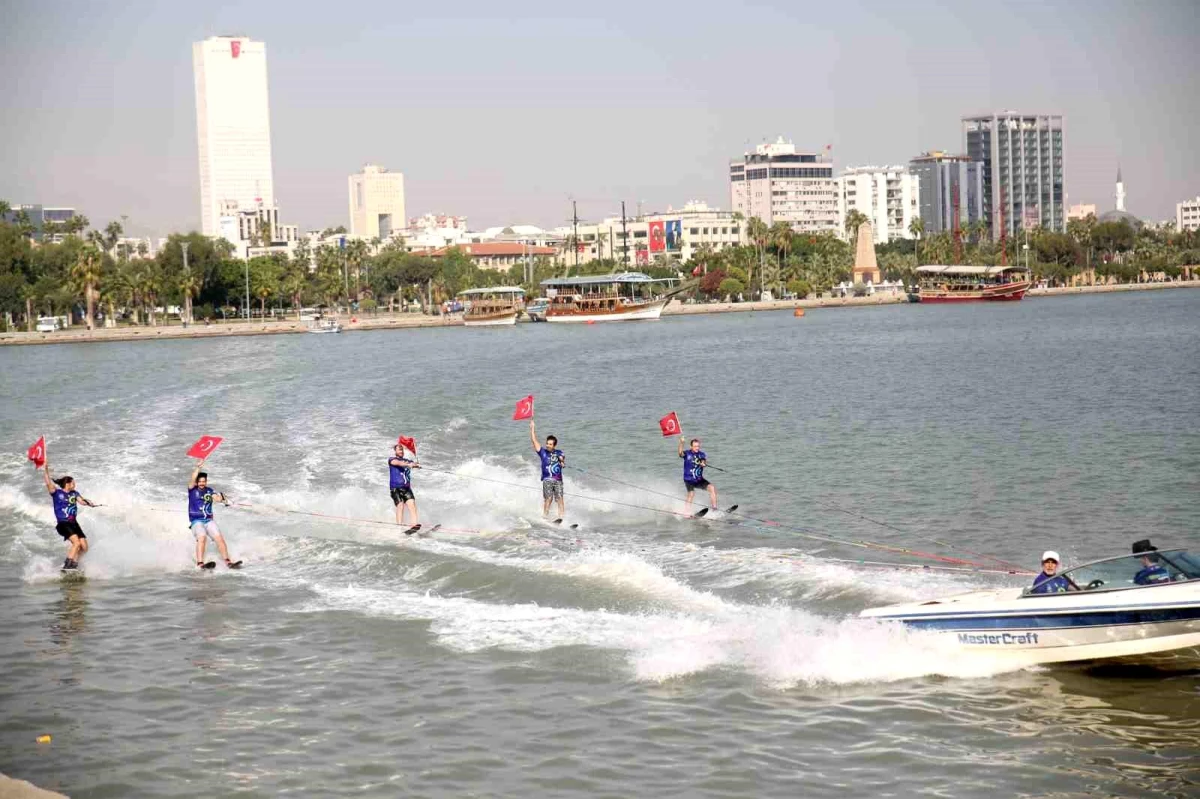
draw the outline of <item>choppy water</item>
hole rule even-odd
[[[877,552],[823,544],[782,528],[687,521],[659,511],[682,510],[675,444],[658,436],[656,419],[673,409],[725,473],[712,475],[727,502],[754,516],[833,536],[931,548],[930,536],[1029,565],[1049,546],[1073,561],[1123,552],[1134,537],[1200,547],[1200,292],[1171,291],[1136,296],[1036,299],[1005,307],[918,307],[717,316],[586,327],[538,326],[0,349],[0,771],[79,797],[306,796],[1194,796],[1200,793],[1200,677],[1040,669],[1009,672],[984,659],[964,659],[921,636],[854,618],[866,606],[1024,580],[1003,576],[857,567],[841,559],[882,559]],[[194,573],[183,505],[187,446],[204,432],[227,439],[210,463],[211,483],[254,507],[217,510],[242,572]],[[22,454],[44,432],[53,464],[103,507],[80,514],[93,546],[83,582],[62,583],[50,503]],[[570,461],[568,511],[577,533],[534,525],[541,501],[526,425],[509,420],[516,398],[536,394],[540,434],[556,433]],[[416,435],[426,469],[415,477],[424,522],[455,528],[424,539],[405,539],[395,528],[298,514],[390,518],[385,459],[397,434]],[[907,532],[889,530],[838,510],[851,509]]]

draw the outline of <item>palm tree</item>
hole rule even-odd
[[[76,262],[71,269],[71,276],[79,287],[83,289],[86,307],[86,323],[88,330],[92,330],[94,326],[94,305],[97,285],[100,281],[103,262],[101,252],[94,246],[94,242],[89,242],[89,246],[84,246],[80,251]]]
[[[793,245],[794,232],[787,222],[777,222],[770,227],[772,245],[776,248],[779,254],[775,283],[782,288],[784,266],[788,253]]]
[[[919,243],[922,237],[925,227],[923,219],[919,217],[914,217],[911,221],[909,227],[909,231],[914,238],[914,252],[916,263],[919,267],[920,264],[919,255]]]
[[[0,220],[3,220],[11,210],[11,206],[9,202],[4,200],[0,200]]]
[[[747,235],[752,242],[758,255],[759,263],[761,264],[765,248],[770,240],[770,229],[762,219],[752,216],[747,224]],[[750,264],[747,270],[747,292],[750,298],[753,299],[753,264]]]
[[[846,214],[845,221],[845,230],[849,241],[853,246],[856,240],[858,231],[861,225],[869,221],[868,217],[857,209],[852,209]]]
[[[178,279],[178,287],[184,296],[184,312],[183,319],[190,323],[192,320],[192,298],[194,294],[198,294],[201,283],[200,276],[190,270],[180,275]]]

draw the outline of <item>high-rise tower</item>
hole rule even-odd
[[[215,36],[193,44],[193,50],[201,203],[202,232],[209,236],[221,235],[220,219],[260,208],[273,209],[275,205],[270,135],[268,89],[265,44],[242,36]]]

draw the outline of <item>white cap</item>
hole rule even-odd
[[[1041,560],[1041,562],[1045,562],[1047,560],[1052,560],[1058,563],[1062,563],[1058,553],[1052,550],[1048,550],[1043,553]]]

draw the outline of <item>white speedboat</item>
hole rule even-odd
[[[335,319],[329,318],[314,320],[308,327],[308,333],[338,333],[342,330],[340,323]]]
[[[1022,664],[1088,662],[1200,669],[1200,555],[1180,549],[1136,553],[1097,561],[1060,572],[1072,589],[1061,593],[1034,593],[1029,589],[1005,589],[971,592],[940,599],[863,610],[861,617],[900,622],[913,629],[932,632],[953,640],[962,649]]]

